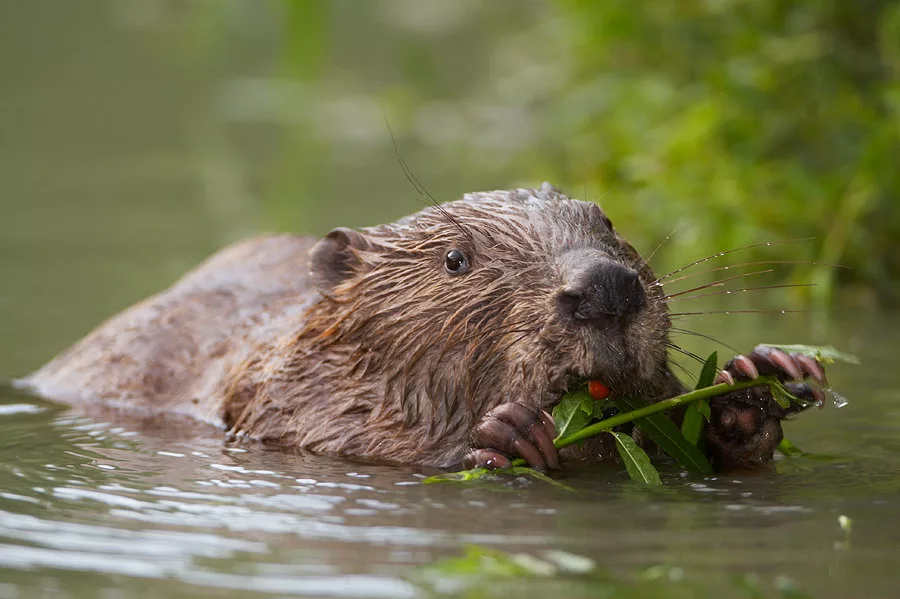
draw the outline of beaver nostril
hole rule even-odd
[[[575,315],[582,302],[582,297],[579,293],[570,291],[562,291],[557,295],[557,300],[559,307],[561,313],[566,316],[575,318]]]

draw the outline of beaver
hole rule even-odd
[[[217,426],[235,436],[321,453],[447,468],[463,464],[502,467],[519,455],[536,468],[558,468],[561,459],[551,441],[557,433],[549,412],[567,390],[586,380],[600,380],[616,394],[660,400],[685,391],[667,360],[670,324],[666,296],[659,278],[595,203],[574,200],[545,183],[541,188],[472,193],[452,202],[431,205],[394,223],[357,230],[338,227],[319,240],[288,234],[263,235],[223,249],[164,291],[116,315],[23,381],[38,395],[67,402],[94,402],[149,414],[185,414]],[[762,386],[721,395],[711,402],[712,419],[705,426],[706,446],[717,468],[744,467],[771,461],[786,413]],[[764,346],[726,363],[718,381],[774,374],[791,383],[794,394],[818,400],[824,372],[816,361]],[[611,450],[602,439],[563,450],[563,459],[603,459]]]

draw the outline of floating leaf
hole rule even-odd
[[[424,479],[422,483],[429,484],[444,482],[462,482],[500,476],[526,476],[534,478],[550,484],[564,490],[574,492],[575,489],[551,478],[540,472],[529,467],[523,466],[512,466],[514,467],[499,469],[491,469],[480,467],[462,471],[446,473],[431,476]]]
[[[825,364],[830,364],[839,361],[857,365],[861,363],[857,356],[840,351],[830,345],[824,346],[801,345],[763,344],[768,346],[777,348],[789,353],[797,353],[811,357]]]
[[[707,458],[699,448],[686,439],[674,422],[662,413],[657,413],[635,420],[633,424],[644,432],[667,454],[678,461],[682,466],[705,475],[713,474],[713,469]],[[640,403],[633,398],[619,398],[614,401],[621,411],[632,411],[641,407]]]
[[[852,519],[847,516],[842,514],[838,516],[838,521],[840,528],[849,534],[852,530]]]
[[[558,433],[557,439],[564,438],[582,429],[590,423],[593,417],[595,401],[586,390],[582,389],[577,391],[566,393],[552,412]]]
[[[451,482],[475,480],[484,478],[492,474],[492,470],[483,467],[473,468],[474,469],[439,474],[428,477],[423,480],[423,483],[428,484],[443,482]]]
[[[784,437],[777,447],[780,452],[786,456],[791,457],[800,457],[805,453],[785,437]]]
[[[476,545],[468,545],[463,556],[443,559],[427,567],[430,574],[455,577],[481,577],[516,578],[533,575],[532,571],[514,559],[516,554],[508,553]]]
[[[619,454],[623,461],[630,478],[648,485],[653,486],[661,485],[661,481],[658,473],[652,464],[646,452],[638,446],[632,438],[627,434],[610,431],[615,439]]]

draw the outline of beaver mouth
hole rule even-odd
[[[573,371],[568,371],[550,380],[542,402],[542,408],[549,411],[559,404],[563,396],[567,393],[584,387],[589,380],[599,379],[601,377],[594,375],[589,375]]]

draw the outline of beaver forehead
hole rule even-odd
[[[518,189],[471,193],[464,195],[462,199],[445,203],[438,207],[431,207],[394,223],[394,229],[408,233],[413,229],[431,235],[442,230],[450,234],[458,233],[457,224],[472,236],[495,240],[498,235],[506,235],[519,240],[537,242],[544,247],[561,246],[568,247],[584,245],[586,241],[602,239],[608,244],[612,240],[610,223],[600,207],[592,203],[571,199],[546,185],[540,189]]]

